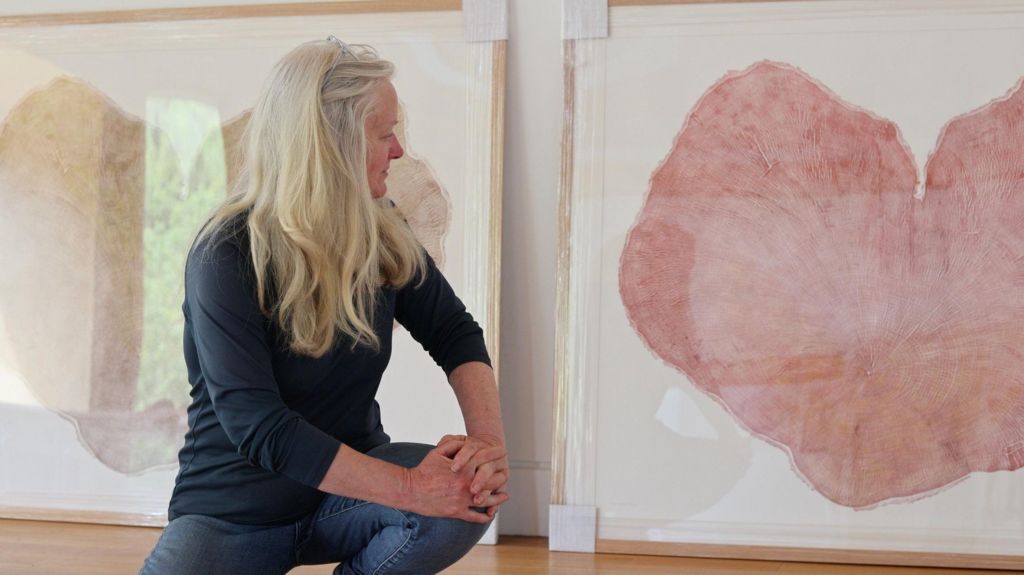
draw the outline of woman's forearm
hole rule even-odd
[[[365,455],[343,444],[339,450],[318,488],[325,492],[374,502],[402,509],[411,509],[414,488],[408,469]],[[505,437],[501,419],[499,395],[493,371],[488,365],[481,362],[469,362],[458,367],[452,372],[449,379],[462,411],[468,435],[485,440],[493,445],[505,446]]]
[[[317,488],[327,493],[369,501],[401,509],[409,509],[411,488],[407,469],[366,455],[342,444],[323,479]]]
[[[475,510],[474,506],[495,508],[509,498],[505,493],[487,494],[482,502],[469,491],[474,476],[468,469],[460,473],[452,472],[452,457],[459,449],[462,442],[451,442],[445,446],[432,449],[416,467],[406,469],[360,453],[343,444],[318,488],[328,493],[359,499],[427,516],[451,517],[477,523],[485,523],[493,517],[493,512],[485,513]]]
[[[499,394],[494,373],[491,367],[481,362],[468,362],[458,367],[451,372],[449,380],[457,399],[464,419],[468,436],[491,440],[501,446],[505,446],[505,437],[501,417]]]

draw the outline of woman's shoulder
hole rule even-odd
[[[200,313],[213,318],[220,318],[227,322],[230,318],[262,321],[257,295],[257,281],[251,261],[248,245],[248,233],[245,219],[236,217],[222,223],[217,228],[200,234],[188,256],[184,274],[185,314]]]
[[[206,229],[213,224],[208,222],[200,232],[193,244],[188,257],[190,264],[206,264],[220,262],[226,259],[237,259],[243,254],[248,255],[249,249],[249,236],[246,213],[242,213],[220,223],[213,229]]]
[[[204,283],[204,279],[216,281],[219,285],[230,279],[234,283],[239,281],[246,284],[254,280],[249,245],[249,235],[246,214],[240,214],[222,222],[214,229],[201,231],[188,254],[185,272],[186,285],[198,281]]]

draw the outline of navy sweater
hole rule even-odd
[[[294,521],[314,511],[325,494],[315,488],[323,479],[342,442],[363,453],[390,440],[381,423],[375,395],[391,354],[393,320],[400,322],[448,374],[464,362],[489,360],[481,330],[432,261],[428,261],[422,284],[417,279],[401,289],[382,287],[375,315],[375,330],[381,342],[379,353],[363,345],[352,350],[351,340],[339,334],[333,348],[320,358],[297,355],[287,350],[286,337],[275,323],[260,313],[245,226],[232,226],[233,232],[196,247],[190,254],[185,272],[184,348],[192,399],[188,411],[188,432],[179,456],[179,470],[169,509],[169,518],[198,513],[242,524],[276,525]]]

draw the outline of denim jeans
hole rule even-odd
[[[334,570],[335,575],[434,574],[453,564],[470,550],[485,532],[488,525],[471,523],[456,519],[429,517],[347,497],[327,496],[314,513],[293,524],[265,527],[236,524],[201,515],[185,515],[171,521],[143,566],[140,575],[182,575],[283,574],[298,565],[340,563]],[[415,467],[433,446],[408,443],[391,443],[371,450],[368,455],[406,467]]]

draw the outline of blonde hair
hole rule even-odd
[[[394,66],[366,46],[349,46],[333,39],[300,45],[279,61],[265,84],[245,132],[242,170],[234,192],[216,211],[195,242],[213,235],[239,214],[245,214],[261,310],[287,334],[290,351],[319,358],[334,346],[337,331],[351,339],[353,348],[361,344],[380,350],[380,341],[374,329],[374,313],[382,284],[401,287],[423,273],[426,258],[412,231],[390,200],[372,198],[366,167],[367,142],[364,124],[377,105],[372,89],[392,76]]]

